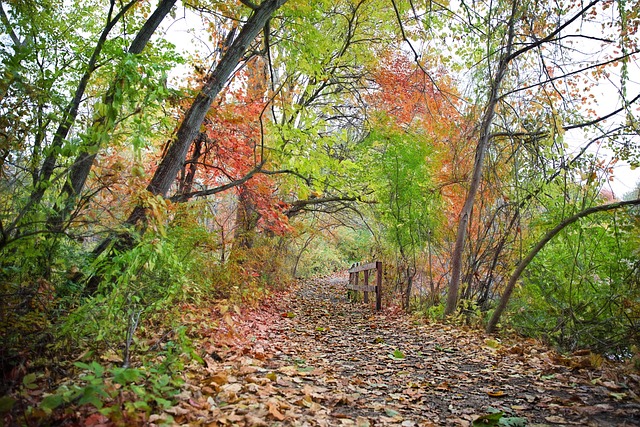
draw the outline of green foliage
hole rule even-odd
[[[299,236],[293,243],[292,255],[297,257],[296,277],[306,278],[329,274],[338,271],[343,270],[355,262],[359,262],[368,257],[370,249],[373,243],[371,234],[363,229],[355,229],[344,227],[337,227],[330,232],[314,234],[314,226],[308,232]]]
[[[54,411],[66,405],[90,405],[113,421],[121,423],[128,419],[134,419],[136,413],[146,413],[147,417],[151,412],[167,409],[173,405],[172,397],[179,393],[182,381],[174,378],[168,373],[156,368],[133,368],[105,367],[95,361],[90,363],[76,362],[75,366],[83,371],[76,380],[59,386],[55,392],[44,397],[37,408],[31,408],[29,417],[48,416]]]
[[[433,149],[427,136],[421,133],[393,126],[383,119],[376,128],[372,130],[363,144],[368,148],[369,152],[364,160],[370,165],[361,179],[369,182],[374,192],[374,198],[378,203],[372,206],[372,215],[388,259],[394,271],[386,273],[393,275],[402,288],[400,292],[404,294],[403,305],[408,310],[410,303],[409,286],[419,269],[419,263],[429,242],[443,218],[440,195],[434,190],[433,172],[436,162],[431,161],[433,154]]]
[[[640,265],[638,261],[638,249],[639,239],[636,216],[623,213],[605,213],[591,216],[565,229],[539,253],[523,276],[523,282],[511,306],[510,323],[525,335],[541,337],[565,350],[570,351],[583,348],[620,357],[627,356],[632,346],[638,346],[640,339],[638,333],[640,322]]]
[[[426,246],[428,233],[435,229],[440,219],[438,215],[440,199],[432,188],[432,164],[429,160],[433,154],[424,135],[414,134],[400,129],[384,128],[371,131],[366,141],[372,153],[368,177],[380,203],[374,206],[386,240],[401,252],[416,252]]]

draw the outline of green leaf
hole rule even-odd
[[[157,384],[163,387],[168,385],[170,381],[170,377],[169,376],[165,374],[166,375],[162,375],[158,380]]]
[[[31,389],[32,390],[38,388],[37,384],[35,384],[36,379],[36,375],[35,373],[31,373],[26,375],[23,379],[23,384],[27,389]]]
[[[117,372],[114,377],[114,382],[115,382],[121,385],[125,385],[137,381],[142,375],[139,370],[135,369],[122,369]]]
[[[90,366],[87,364],[83,362],[78,362],[80,361],[76,362],[75,361],[74,366],[75,366],[82,369],[87,370],[91,370]]]
[[[168,408],[172,406],[172,403],[168,400],[158,397],[156,397],[155,400],[158,405],[162,408],[164,409]]]
[[[58,394],[52,394],[54,395],[49,395],[44,398],[39,406],[45,411],[45,413],[49,414],[55,409],[64,403],[63,395]]]
[[[143,401],[135,401],[133,404],[134,408],[139,409],[145,410],[149,410],[151,409],[147,402]]]
[[[472,426],[498,426],[501,419],[504,413],[500,411],[492,413],[483,415],[474,420]]]
[[[393,353],[388,356],[395,360],[400,360],[405,359],[406,356],[405,356],[403,352],[398,349],[395,349]]]
[[[82,397],[78,400],[78,405],[90,404],[97,408],[97,409],[101,409],[104,405],[98,394],[98,389],[93,386],[89,386],[84,389]]]
[[[17,400],[9,396],[2,396],[4,397],[0,397],[0,414],[10,412],[12,409],[16,401]]]
[[[23,379],[22,383],[26,386],[31,384],[35,382],[36,378],[36,377],[35,373],[31,373],[24,376]]]

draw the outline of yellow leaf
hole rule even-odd
[[[485,344],[489,347],[493,349],[498,349],[501,345],[497,340],[491,339],[486,339],[485,342]]]

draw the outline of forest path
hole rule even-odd
[[[615,371],[591,368],[592,356],[565,358],[533,341],[507,344],[474,330],[439,324],[421,325],[402,314],[387,312],[377,313],[368,306],[346,302],[346,277],[335,276],[307,282],[249,315],[237,316],[233,323],[234,335],[244,338],[230,347],[210,348],[205,372],[190,380],[180,406],[175,408],[176,421],[198,424],[264,426],[278,425],[315,426],[465,426],[494,410],[503,411],[502,420],[498,414],[482,425],[531,426],[535,425],[640,426],[639,377],[616,375]]]

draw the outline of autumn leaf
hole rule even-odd
[[[271,400],[267,403],[268,410],[269,412],[276,420],[280,421],[284,421],[286,418],[279,410],[279,405],[277,401]]]

